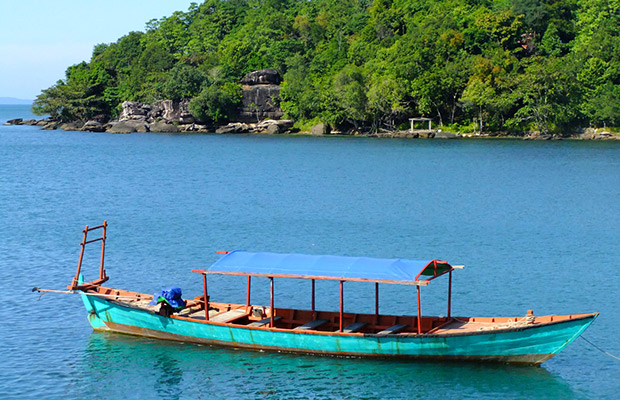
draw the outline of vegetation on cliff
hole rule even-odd
[[[564,132],[583,125],[617,125],[620,117],[620,0],[224,0],[209,0],[162,19],[148,22],[145,32],[131,32],[114,43],[96,45],[90,61],[68,67],[65,79],[40,93],[33,109],[65,121],[115,117],[123,100],[150,102],[160,99],[193,99],[189,109],[201,121],[220,121],[233,118],[235,106],[240,100],[239,80],[250,71],[273,67],[284,75],[281,106],[289,117],[300,121],[316,119],[341,127],[376,129],[401,125],[411,116],[423,115],[434,118],[435,122],[472,130],[474,123],[490,131],[519,131]]]

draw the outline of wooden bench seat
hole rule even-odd
[[[257,327],[261,327],[270,323],[271,319],[271,317],[267,317],[259,321],[256,321],[248,324],[247,326]],[[279,320],[283,318],[280,316],[274,316],[274,322]]]
[[[204,310],[199,308],[186,308],[184,309],[176,314],[176,315],[186,317],[190,317],[194,314],[201,313],[203,317],[204,315]]]
[[[377,333],[379,335],[397,334],[398,333],[405,329],[408,325],[404,324],[398,324],[400,325],[395,325]]]
[[[365,327],[368,324],[365,322],[357,322],[347,326],[343,329],[343,333],[353,333],[358,331]]]
[[[246,311],[242,309],[233,309],[226,312],[221,313],[217,314],[212,317],[210,315],[210,321],[214,322],[227,323],[238,319],[248,315]]]
[[[328,320],[324,320],[318,319],[319,320],[314,320],[302,325],[295,328],[292,330],[311,330],[315,329],[328,322],[330,322]]]

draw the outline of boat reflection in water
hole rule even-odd
[[[274,352],[242,351],[228,347],[198,345],[104,332],[95,332],[88,340],[85,351],[73,361],[79,363],[74,385],[89,393],[105,393],[104,398],[126,397],[128,392],[146,398],[156,396],[162,398],[324,398],[409,398],[413,392],[422,399],[441,392],[441,398],[501,398],[506,396],[506,388],[513,386],[520,387],[518,398],[580,398],[562,377],[543,368],[525,368],[508,364],[416,362],[398,359],[322,357]]]

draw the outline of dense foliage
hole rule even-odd
[[[411,116],[429,116],[437,123],[471,130],[475,125],[489,131],[567,131],[579,126],[617,124],[620,117],[620,0],[208,0],[200,5],[193,3],[187,12],[176,12],[169,17],[148,22],[145,33],[131,32],[114,43],[96,45],[90,61],[69,67],[65,79],[41,93],[34,104],[35,111],[66,120],[75,119],[86,120],[99,115],[111,117],[118,113],[120,102],[127,100],[150,102],[155,100],[193,98],[190,109],[202,121],[221,121],[231,117],[240,99],[238,81],[249,71],[272,67],[283,73],[282,106],[289,117],[302,121],[317,119],[341,127],[378,129],[402,124]]]

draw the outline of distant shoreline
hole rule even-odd
[[[32,105],[34,101],[35,100],[30,100],[17,98],[9,97],[0,97],[0,105]]]
[[[276,133],[271,133],[265,130],[259,132],[246,130],[242,131],[227,131],[223,132],[218,129],[198,130],[171,130],[145,131],[141,133],[200,134],[225,134],[240,135],[297,136],[336,137],[355,137],[409,139],[494,139],[531,140],[583,140],[620,141],[620,133],[611,132],[605,128],[587,128],[583,133],[564,136],[556,134],[542,134],[538,132],[526,132],[519,134],[512,134],[499,132],[477,134],[465,133],[452,133],[441,129],[423,130],[398,130],[373,133],[359,132],[351,132],[347,133],[335,131],[330,133],[318,134],[308,131],[295,131],[289,130]],[[106,132],[99,130],[88,130],[88,124],[68,123],[62,123],[46,118],[38,120],[34,119],[25,120],[20,117],[6,121],[2,125],[16,125],[38,126],[43,130],[55,130],[93,132],[99,132],[117,134],[128,134],[136,132]],[[178,125],[169,124],[176,128]]]

